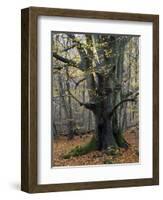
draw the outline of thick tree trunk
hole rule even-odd
[[[128,148],[128,144],[124,138],[122,132],[118,127],[118,125],[117,121],[115,122],[111,119],[105,115],[105,111],[102,109],[100,108],[98,109],[102,111],[95,114],[96,129],[97,147],[98,150],[104,150],[110,147],[114,146],[124,148]]]
[[[112,146],[116,146],[116,142],[113,133],[112,121],[111,119],[108,115],[108,113],[110,113],[112,109],[112,93],[111,93],[107,96],[101,97],[98,103],[97,102],[96,111],[93,113],[95,114],[96,126],[97,144],[98,151],[99,150],[103,150],[107,149],[107,148]]]
[[[96,115],[95,117],[96,121],[96,127],[97,143],[97,149],[100,150],[104,150],[111,146],[115,146],[116,144],[113,134],[112,124],[111,120],[103,118],[100,117],[100,115]]]

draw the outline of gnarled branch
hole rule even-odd
[[[111,118],[118,107],[124,103],[127,102],[131,101],[132,102],[136,102],[136,97],[137,97],[139,93],[138,93],[132,98],[130,98],[124,99],[117,104],[116,104],[112,110],[109,114],[110,119]]]
[[[69,91],[68,90],[69,95],[77,102],[80,104],[81,107],[83,104],[83,102],[82,102],[78,99]]]
[[[77,88],[79,84],[87,79],[87,77],[85,77],[81,79],[77,82],[75,82],[75,90]]]
[[[83,63],[83,62],[78,63],[70,59],[65,58],[61,56],[55,52],[53,52],[53,57],[54,57],[58,60],[69,65],[70,66],[74,67],[82,71],[84,70],[84,66],[85,66]]]
[[[73,66],[77,66],[77,63],[72,60],[65,58],[59,55],[55,52],[53,52],[53,57],[54,57],[62,62],[69,64]]]
[[[88,109],[92,111],[94,111],[96,106],[95,103],[91,102],[84,103],[82,102],[78,99],[69,91],[68,90],[69,95],[77,102],[81,105],[79,106],[83,106]]]
[[[78,45],[75,44],[71,46],[64,49],[63,52],[67,52],[67,51],[72,49]]]

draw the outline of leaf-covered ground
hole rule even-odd
[[[71,140],[67,140],[67,136],[61,136],[54,141],[53,146],[53,165],[56,166],[70,166],[91,165],[109,164],[122,163],[132,163],[139,162],[139,158],[138,139],[138,134],[134,128],[131,128],[124,134],[125,138],[130,145],[128,149],[127,150],[120,148],[117,153],[114,154],[116,155],[107,155],[107,153],[102,151],[93,151],[88,153],[84,155],[73,157],[73,156],[67,159],[63,159],[64,155],[68,154],[72,149],[78,146],[82,146],[86,144],[90,141],[93,136],[93,134],[87,134],[82,136],[76,136]]]

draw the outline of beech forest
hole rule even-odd
[[[135,35],[123,35],[109,34],[87,33],[51,32],[51,39],[52,73],[52,149],[52,166],[70,166],[91,165],[136,163],[139,162],[139,66],[139,36]]]

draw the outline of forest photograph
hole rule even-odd
[[[140,150],[139,145],[139,66],[139,56],[140,36],[136,35],[125,35],[93,33],[81,33],[57,32],[51,31],[51,56],[52,62],[51,69],[52,75],[51,81],[52,97],[51,102],[52,107],[51,116],[52,140],[52,167],[67,166],[106,165],[135,163],[139,163],[139,154]]]

